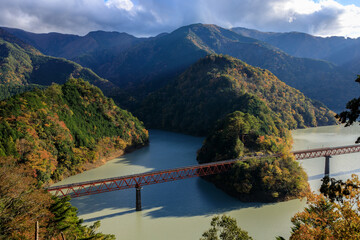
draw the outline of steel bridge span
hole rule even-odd
[[[281,155],[276,154],[274,155],[268,155],[252,157],[246,157],[217,162],[203,164],[160,171],[154,171],[145,173],[109,178],[70,184],[49,187],[47,190],[57,196],[69,196],[72,198],[120,190],[132,188],[136,188],[136,210],[141,211],[141,187],[148,185],[179,180],[196,177],[211,175],[225,172],[229,170],[236,161],[245,161],[251,158],[257,158],[276,157]],[[312,149],[292,152],[297,160],[301,160],[314,158],[325,157],[325,175],[329,175],[330,169],[330,160],[331,156],[345,154],[360,152],[360,145],[352,145],[348,146],[334,147]]]

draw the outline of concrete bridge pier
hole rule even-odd
[[[330,171],[330,160],[331,156],[325,156],[325,173],[324,175],[328,177],[329,177]]]
[[[142,210],[141,201],[141,187],[140,185],[136,185],[136,211],[140,211]]]

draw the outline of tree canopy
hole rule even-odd
[[[200,240],[252,240],[253,238],[249,236],[247,231],[242,230],[238,225],[237,227],[236,219],[233,218],[229,216],[224,215],[220,217],[218,216],[213,217],[211,223],[211,227],[208,231],[204,232]]]
[[[40,239],[59,239],[61,231],[69,240],[76,239],[113,240],[116,238],[112,235],[104,234],[96,232],[100,225],[99,221],[88,227],[82,225],[82,220],[77,217],[77,209],[71,205],[68,198],[61,199],[54,197],[39,186],[38,182],[34,177],[34,173],[31,167],[22,164],[18,165],[12,157],[0,157],[0,239],[33,239],[35,222],[39,221],[39,235]]]
[[[325,194],[314,194],[312,193],[307,196],[308,200],[308,205],[305,210],[295,215],[291,220],[293,224],[292,232],[290,240],[314,239],[360,239],[360,181],[358,175],[352,175],[352,178],[346,181],[345,183],[334,180],[330,181],[327,180],[323,182],[322,190]]]
[[[205,177],[205,179],[213,182],[219,188],[243,201],[258,201],[267,202],[280,201],[301,196],[299,195],[308,190],[307,175],[295,160],[290,156],[291,143],[292,142],[290,133],[264,104],[261,111],[256,115],[237,111],[229,114],[224,118],[218,121],[215,127],[206,138],[201,149],[198,152],[197,161],[201,163],[220,161],[238,158],[246,156],[251,156],[248,160],[236,162],[229,171],[221,174]],[[269,157],[258,159],[255,155],[261,156],[265,154],[278,154],[282,157]]]
[[[216,121],[235,111],[239,111],[258,116],[266,109],[273,112],[277,119],[282,121],[283,125],[290,129],[336,124],[333,112],[320,102],[311,100],[299,91],[287,85],[267,70],[254,67],[230,56],[222,55],[209,55],[193,65],[173,80],[169,80],[168,84],[163,88],[150,94],[145,98],[140,107],[134,109],[134,113],[142,119],[148,127],[157,128],[203,136],[209,133],[214,126]]]
[[[77,209],[71,205],[68,198],[59,199],[53,197],[42,188],[43,184],[49,184],[53,181],[57,181],[66,176],[80,172],[92,166],[102,164],[106,158],[115,157],[114,154],[121,154],[128,149],[143,146],[148,143],[148,133],[139,120],[126,111],[121,109],[114,104],[113,100],[105,97],[100,89],[81,79],[71,79],[63,85],[54,84],[43,90],[37,89],[13,96],[0,102],[0,239],[32,239],[34,232],[34,225],[37,220],[40,226],[40,239],[56,239],[62,231],[68,239],[87,239],[110,240],[114,239],[113,235],[96,233],[101,223],[97,222],[90,226],[82,226],[82,220],[77,217]]]
[[[117,107],[111,99],[105,97],[100,89],[81,79],[71,79],[63,85],[54,84],[46,89],[42,90],[37,89],[14,96],[0,102],[0,156],[13,156],[21,162],[30,165],[36,173],[39,180],[44,183],[51,181],[58,181],[63,177],[83,171],[86,164],[100,165],[103,160],[115,153],[119,155],[127,149],[142,146],[148,144],[148,133],[141,122],[130,113]]]
[[[349,126],[353,124],[354,122],[358,121],[360,114],[360,96],[359,98],[355,98],[349,101],[346,106],[347,107],[345,108],[349,110],[344,111],[337,115],[337,116],[341,122],[341,123],[345,123],[345,126]],[[355,79],[356,82],[360,83],[360,76],[359,74],[356,80]],[[360,137],[359,137],[356,142],[356,143],[360,143]]]

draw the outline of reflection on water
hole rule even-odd
[[[217,214],[227,214],[237,219],[239,225],[246,230],[256,239],[273,239],[280,235],[286,237],[290,236],[290,218],[298,211],[302,210],[305,205],[305,201],[295,200],[275,204],[243,203],[225,194],[209,183],[199,178],[193,178],[184,180],[147,186],[142,189],[142,212],[135,212],[135,190],[131,189],[73,199],[72,202],[79,210],[80,215],[87,224],[98,220],[102,221],[101,232],[116,234],[117,239],[131,240],[142,239],[199,239],[202,233],[209,228],[211,217]],[[165,169],[196,164],[196,152],[201,146],[203,139],[184,135],[154,130],[150,132],[151,145],[120,158],[112,160],[103,166],[69,178],[57,184],[62,184],[131,174],[155,170]],[[353,144],[356,135],[360,135],[359,128],[344,129],[340,126],[297,130],[293,132],[296,150],[327,146],[335,146]],[[335,157],[331,160],[331,174],[341,177],[347,176],[353,172],[359,171],[360,164],[353,160],[359,158],[359,154],[352,154],[347,156]],[[323,172],[324,160],[304,160],[300,163],[308,173],[310,183],[313,189],[317,188]]]

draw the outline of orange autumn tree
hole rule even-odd
[[[10,157],[8,158],[0,157],[0,239],[31,239],[34,234],[34,225],[36,221],[39,221],[40,226],[40,234],[43,235],[45,230],[43,226],[46,226],[48,221],[54,216],[49,210],[49,208],[53,201],[50,194],[49,194],[44,190],[38,188],[36,179],[32,177],[33,173],[30,167],[16,166],[14,159]]]
[[[297,214],[291,220],[294,225],[290,239],[293,240],[310,239],[360,239],[360,187],[360,181],[357,175],[352,175],[352,178],[348,180],[344,183],[340,181],[330,183],[331,182],[325,180],[321,190],[327,189],[331,191],[321,191],[325,194],[310,194],[308,197],[308,207],[306,207],[304,211]]]
[[[35,230],[34,226],[37,221],[39,222],[39,239],[47,239],[55,240],[62,239],[60,235],[61,231],[68,240],[80,239],[109,240],[115,240],[115,235],[103,234],[97,231],[100,226],[100,222],[98,221],[91,225],[86,226],[82,225],[83,220],[78,218],[77,213],[77,209],[71,205],[68,198],[56,198],[40,187],[38,182],[34,176],[35,172],[32,168],[22,164],[17,164],[15,160],[11,157],[0,157],[0,239],[12,239],[17,240],[24,239],[34,239]]]

